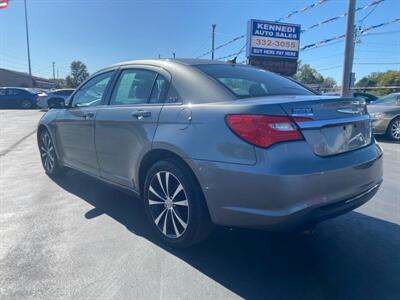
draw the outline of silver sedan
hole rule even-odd
[[[204,60],[145,60],[120,63],[97,72],[77,89],[66,102],[59,98],[48,102],[51,109],[40,120],[38,131],[38,144],[45,172],[51,176],[61,176],[70,167],[140,196],[152,228],[165,243],[178,247],[189,246],[205,238],[214,224],[282,231],[305,230],[324,220],[352,210],[372,198],[382,182],[382,152],[372,137],[370,119],[363,101],[357,99],[320,96],[293,81],[263,70],[243,65]]]
[[[374,133],[378,135],[385,135],[389,138],[396,141],[400,141],[400,93],[394,93],[378,99],[368,106],[368,110],[373,120],[373,125]]]

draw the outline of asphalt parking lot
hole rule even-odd
[[[34,110],[28,111],[1,110],[0,115],[0,299],[225,299],[248,298],[289,299],[398,299],[400,290],[400,144],[378,140],[384,151],[384,182],[378,194],[368,203],[355,211],[321,224],[312,236],[293,234],[273,234],[265,232],[220,228],[204,243],[186,250],[168,249],[159,244],[149,230],[140,201],[72,170],[62,179],[52,180],[42,171],[35,135],[36,124],[42,113]]]

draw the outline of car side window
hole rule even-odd
[[[103,97],[109,82],[112,77],[114,72],[107,72],[99,75],[91,79],[82,86],[76,93],[73,97],[72,102],[72,107],[80,107],[97,106],[103,104]]]
[[[168,90],[167,99],[166,98],[166,103],[177,103],[182,102],[181,98],[175,87],[171,84]]]
[[[8,91],[8,95],[13,96],[21,95],[23,94],[20,90],[14,89],[9,89]]]
[[[380,98],[372,103],[375,105],[382,105],[389,106],[400,105],[400,96],[394,95],[387,95],[387,96]]]
[[[164,103],[166,98],[166,94],[168,87],[168,83],[167,79],[163,76],[159,74],[157,77],[156,81],[154,83],[151,95],[149,101],[149,103]]]
[[[156,78],[156,73],[152,71],[141,69],[128,69],[122,71],[115,86],[111,99],[110,105],[126,105],[143,104],[148,102],[152,89],[154,83]]]

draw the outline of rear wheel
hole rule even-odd
[[[211,228],[211,223],[207,208],[200,188],[192,173],[182,164],[178,161],[174,160],[163,160],[153,165],[150,169],[147,174],[143,196],[147,215],[154,229],[160,238],[170,246],[179,247],[186,247],[199,242],[207,236]]]
[[[39,139],[39,149],[41,157],[42,164],[45,171],[48,175],[52,176],[61,175],[67,170],[59,165],[58,158],[54,146],[52,139],[49,133],[45,128],[40,132]]]
[[[400,117],[397,117],[391,121],[388,127],[387,132],[388,137],[396,141],[400,141]]]
[[[26,99],[24,100],[22,100],[20,104],[21,108],[24,109],[29,109],[33,107],[33,105],[31,101]]]

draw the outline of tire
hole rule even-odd
[[[395,141],[400,141],[400,117],[395,117],[390,123],[387,130],[387,136],[391,139]]]
[[[207,237],[211,230],[212,226],[203,194],[193,174],[179,161],[170,159],[157,162],[150,168],[147,174],[144,188],[143,197],[146,213],[152,227],[161,240],[167,245],[178,248],[184,248],[198,243]]]
[[[33,104],[30,100],[24,99],[26,100],[22,100],[20,104],[20,107],[23,109],[29,109],[33,108]]]
[[[60,166],[58,158],[54,146],[54,144],[48,130],[44,129],[40,131],[38,143],[40,155],[41,157],[42,165],[46,173],[50,176],[60,176],[65,174],[67,168]]]

